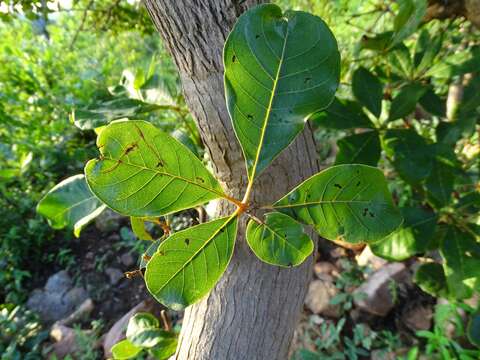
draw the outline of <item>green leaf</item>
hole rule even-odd
[[[253,8],[240,16],[226,42],[224,50],[225,84],[228,110],[232,119],[233,125],[245,156],[250,181],[269,165],[278,154],[289,145],[303,128],[305,121],[314,113],[326,108],[332,101],[339,82],[340,66],[340,57],[335,38],[327,26],[320,18],[304,12],[294,11],[282,12],[278,6],[271,4],[265,4]]]
[[[383,94],[383,86],[378,78],[369,71],[363,67],[359,67],[352,75],[352,90],[355,97],[360,102],[374,115],[378,118],[381,114]]]
[[[463,195],[462,195],[455,206],[456,209],[463,212],[470,214],[475,214],[480,212],[480,192],[474,191],[471,192]]]
[[[127,359],[131,359],[137,356],[142,350],[142,348],[136,346],[126,339],[115,344],[111,349],[112,353],[114,359],[122,360]]]
[[[413,70],[413,66],[412,61],[409,50],[404,44],[400,44],[389,53],[389,63],[393,70],[399,75],[404,78],[411,78]]]
[[[382,146],[388,156],[391,160],[396,170],[403,179],[410,183],[416,184],[429,176],[433,166],[434,154],[431,148],[427,143],[425,138],[417,134],[415,130],[411,129],[388,129],[382,140]]]
[[[364,165],[337,165],[329,168],[309,178],[273,205],[273,209],[280,211],[306,224],[314,226],[316,230],[321,236],[331,240],[341,239],[350,243],[373,242],[380,240],[392,232],[402,224],[402,218],[399,211],[394,205],[383,174],[379,169]]]
[[[400,8],[398,13],[395,17],[394,22],[394,33],[391,45],[394,46],[400,43],[414,33],[420,24],[422,20],[425,15],[427,7],[427,0],[400,0]]]
[[[421,265],[417,270],[414,277],[414,282],[425,292],[433,296],[438,297],[446,297],[448,292],[446,278],[441,264],[435,263],[426,263]]]
[[[154,240],[152,237],[145,228],[145,222],[143,218],[134,217],[130,217],[131,224],[132,230],[137,238],[140,240],[148,240],[152,241]]]
[[[450,226],[445,237],[441,241],[440,248],[440,252],[444,260],[443,265],[449,292],[454,298],[459,299],[470,298],[473,293],[473,289],[479,286],[480,266],[480,245],[476,240],[474,236],[455,227]]]
[[[416,77],[422,74],[430,68],[434,63],[434,61],[441,49],[443,41],[443,34],[437,35],[431,38],[427,30],[422,30],[419,37],[417,41],[415,52],[414,61],[416,69],[415,71]]]
[[[406,85],[400,89],[400,92],[396,95],[391,104],[391,106],[388,121],[391,121],[405,117],[410,114],[414,111],[419,100],[424,95],[428,88],[418,83],[412,83]]]
[[[154,240],[154,242],[150,244],[141,258],[139,268],[141,269],[146,268],[150,258],[153,257],[162,241],[166,240],[166,236],[165,235],[161,238],[157,240]]]
[[[176,337],[174,333],[160,329],[160,325],[156,317],[148,313],[137,313],[130,319],[127,327],[126,336],[127,338],[133,345],[144,348],[149,348],[161,346],[161,342],[168,343],[173,339],[175,341]]]
[[[85,167],[85,171],[88,183],[93,193],[113,209],[122,214],[137,217],[160,216],[196,206],[213,199],[225,196],[222,189],[217,181],[197,158],[186,148],[171,137],[147,122],[141,121],[116,121],[107,126],[97,138],[97,145],[100,149],[101,155],[99,159],[90,160]]]
[[[380,158],[381,150],[379,136],[377,131],[370,131],[345,137],[337,141],[338,150],[335,161],[335,165],[344,164],[362,164],[376,166]]]
[[[435,161],[431,172],[425,183],[428,198],[435,207],[440,208],[448,205],[451,200],[454,187],[455,175],[455,169],[444,163],[439,161]]]
[[[155,347],[149,350],[149,351],[155,359],[160,360],[168,360],[173,354],[174,356],[178,343],[178,341],[176,337],[172,337],[168,338],[163,338],[161,342]]]
[[[84,175],[75,175],[64,180],[51,189],[41,200],[38,204],[36,211],[41,215],[46,217],[51,227],[55,229],[61,229],[67,227],[73,229],[76,237],[80,235],[81,230],[90,222],[102,212],[106,207],[92,194],[87,185]]]
[[[392,261],[402,261],[417,254],[425,252],[429,241],[433,237],[435,233],[437,217],[435,213],[426,209],[409,207],[400,208],[404,221],[401,227],[381,241],[370,245],[372,252],[376,255]]]
[[[480,312],[477,312],[470,317],[467,328],[467,334],[469,341],[473,344],[478,347],[480,347]]]
[[[265,214],[265,222],[259,223],[251,219],[247,225],[246,236],[247,242],[255,254],[263,261],[270,264],[287,267],[296,266],[302,263],[312,252],[314,248],[313,242],[303,231],[303,226],[285,214],[275,212]]]
[[[151,294],[161,303],[174,310],[181,310],[199,300],[211,290],[224,272],[229,262],[233,252],[237,226],[237,216],[233,215],[195,226],[173,234],[163,242],[147,265],[145,276],[146,285]]]
[[[365,114],[363,111],[361,106],[357,102],[349,100],[343,100],[336,98],[325,111],[314,114],[311,119],[312,122],[317,125],[325,128],[336,129],[367,128],[372,128],[373,124]]]
[[[391,42],[393,33],[392,31],[388,31],[383,33],[377,34],[371,37],[366,35],[362,36],[360,43],[361,49],[366,49],[378,51],[382,51],[386,50],[389,46]]]
[[[85,109],[78,109],[73,112],[72,117],[75,126],[82,130],[88,130],[100,127],[106,125],[115,120],[126,118],[134,118],[143,113],[155,111],[163,107],[155,104],[149,104],[137,99],[131,99],[125,96],[126,95],[116,97],[111,95],[105,99],[103,99]]]
[[[433,115],[441,117],[446,117],[446,104],[445,100],[441,98],[434,92],[432,88],[429,88],[419,100],[420,105],[428,112]]]

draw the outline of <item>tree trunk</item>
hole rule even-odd
[[[244,239],[245,223],[245,218],[240,223],[235,252],[227,271],[211,293],[200,302],[186,309],[176,359],[192,360],[203,359],[215,360],[236,359],[260,360],[287,359],[289,347],[302,307],[311,274],[313,255],[301,266],[293,269],[284,269],[265,264],[258,260],[250,250]],[[224,42],[237,17],[250,6],[255,5],[259,0],[145,0],[148,10],[179,70],[185,98],[196,121],[213,166],[215,173],[228,193],[237,198],[242,198],[246,185],[246,171],[243,157],[226,108],[224,91],[222,54]],[[316,149],[311,130],[307,124],[306,129],[288,149],[257,180],[252,199],[255,204],[265,204],[274,201],[305,179],[318,171]],[[222,202],[218,206],[218,215],[227,215],[233,211],[231,206]]]

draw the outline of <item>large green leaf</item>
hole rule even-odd
[[[447,284],[445,274],[442,265],[437,263],[425,263],[420,266],[417,270],[414,277],[414,281],[422,290],[431,295],[437,297],[446,297],[448,293]]]
[[[246,234],[247,242],[255,254],[263,261],[270,264],[287,267],[299,265],[311,254],[314,248],[313,242],[303,231],[303,226],[289,216],[276,212],[265,214],[265,222],[259,223],[254,220],[250,220],[247,226]]]
[[[344,100],[336,98],[334,100],[326,110],[313,115],[311,119],[312,122],[319,126],[332,129],[370,128],[374,127],[372,123],[363,111],[361,106],[357,102],[349,100]]]
[[[47,193],[37,205],[37,212],[41,215],[47,218],[50,225],[55,229],[60,229],[68,227],[74,230],[74,234],[78,237],[82,229],[106,208],[92,193],[87,186],[84,175],[75,175],[64,180],[58,184]]]
[[[337,141],[338,150],[335,161],[335,165],[344,164],[362,164],[376,166],[380,158],[381,150],[378,131],[370,131],[345,137]]]
[[[332,100],[339,82],[340,66],[340,57],[335,38],[327,26],[320,18],[304,12],[294,11],[282,12],[278,6],[271,4],[265,4],[253,8],[240,16],[226,42],[224,50],[225,82],[227,105],[235,131],[244,152],[249,176],[251,180],[269,165],[275,157],[294,140],[296,136],[304,127],[305,121],[314,113],[327,107]]]
[[[388,54],[389,64],[394,72],[403,78],[411,78],[413,70],[413,65],[409,49],[403,44],[400,44]]]
[[[391,121],[402,118],[408,115],[414,111],[419,100],[425,93],[428,89],[428,88],[418,83],[412,83],[406,85],[400,89],[400,91],[394,98],[391,105],[388,121]]]
[[[383,87],[379,79],[368,70],[360,66],[352,75],[352,90],[355,97],[360,102],[374,115],[378,118],[380,116],[382,108],[383,91]]]
[[[427,0],[400,0],[400,7],[399,11],[395,17],[394,22],[394,33],[391,45],[394,46],[398,44],[407,38],[414,33],[420,24],[426,12],[427,6]]]
[[[428,177],[432,169],[434,157],[434,153],[431,148],[427,143],[426,139],[419,135],[412,129],[388,129],[383,137],[382,146],[383,148],[401,177],[408,182],[415,184]]]
[[[113,346],[111,350],[114,359],[123,360],[135,358],[142,350],[142,348],[134,345],[129,341],[126,339],[124,339]]]
[[[384,239],[370,246],[374,254],[383,258],[393,261],[401,261],[417,254],[425,252],[429,241],[433,237],[435,232],[437,216],[434,212],[420,208],[405,207],[400,209],[404,220],[402,226]]]
[[[224,272],[229,262],[233,252],[237,226],[237,216],[232,216],[219,219],[192,227],[174,234],[161,243],[157,251],[148,263],[145,275],[146,285],[151,294],[161,303],[174,310],[180,310],[192,304],[200,299],[210,291]]]
[[[166,360],[170,359],[171,356],[174,355],[177,347],[178,341],[176,337],[171,337],[169,338],[163,338],[161,342],[155,347],[149,350],[149,351],[153,356],[156,360]]]
[[[480,245],[476,240],[474,236],[469,233],[452,226],[450,226],[445,237],[441,241],[440,252],[444,260],[444,269],[449,292],[454,297],[458,299],[462,299],[471,297],[474,289],[479,287],[480,267]]]
[[[97,142],[101,155],[99,159],[90,160],[85,167],[85,171],[88,183],[92,191],[96,195],[110,207],[119,213],[136,217],[157,216],[168,214],[204,203],[210,200],[224,196],[222,189],[216,180],[198,159],[187,148],[165,133],[156,128],[150,123],[142,121],[116,121],[107,126],[98,137]]]
[[[311,177],[274,204],[273,208],[286,214],[306,224],[313,225],[318,233],[325,238],[332,240],[340,239],[352,243],[366,242],[370,243],[380,240],[395,230],[403,222],[399,211],[394,205],[383,174],[379,169],[364,165],[337,165],[329,168]]]

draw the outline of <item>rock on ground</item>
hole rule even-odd
[[[32,310],[38,313],[43,322],[50,323],[54,322],[66,317],[70,314],[81,304],[88,298],[88,294],[83,287],[73,287],[73,283],[70,277],[66,271],[61,271],[49,277],[44,289],[37,289],[33,291],[27,302],[27,307]]]
[[[305,302],[306,307],[310,310],[315,314],[320,314],[324,315],[328,317],[339,317],[339,310],[338,306],[330,304],[330,300],[336,295],[338,291],[332,282],[325,281],[321,280],[315,280],[310,283]]]
[[[391,290],[392,282],[404,282],[408,280],[409,272],[405,265],[402,263],[389,263],[375,272],[359,287],[355,291],[355,305],[363,311],[380,316],[385,316],[394,306],[394,298]],[[358,294],[365,294],[362,296]]]

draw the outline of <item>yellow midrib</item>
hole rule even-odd
[[[263,147],[263,143],[265,135],[266,129],[270,115],[275,94],[278,83],[283,62],[285,55],[285,51],[288,38],[289,34],[289,27],[287,22],[287,30],[286,32],[278,67],[273,83],[272,93],[271,94],[262,127],[260,139],[251,174],[249,177],[249,185],[247,189],[247,193],[244,200],[248,200],[248,196],[251,190],[250,191],[251,186],[250,185],[254,180],[258,164],[260,158],[260,154]]]

